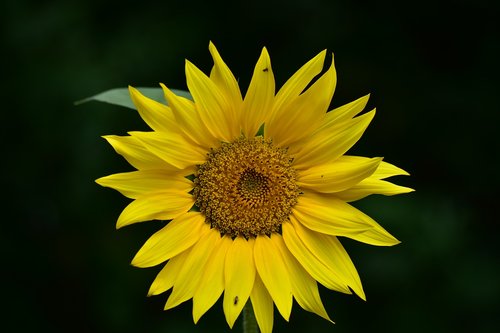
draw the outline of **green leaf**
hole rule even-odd
[[[264,136],[264,131],[265,123],[263,123],[259,128],[255,136]]]
[[[136,109],[130,98],[128,88],[117,88],[115,89],[111,89],[95,95],[75,102],[74,105],[80,105],[92,101],[97,101],[125,107],[127,108]],[[162,89],[161,88],[139,87],[138,90],[144,95],[154,100],[167,105]],[[188,91],[173,89],[170,90],[175,94],[192,100],[192,96]]]

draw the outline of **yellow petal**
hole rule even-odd
[[[409,175],[409,173],[402,169],[396,166],[386,162],[381,162],[381,163],[377,169],[372,176],[374,178],[379,179],[383,179],[394,176],[403,175]]]
[[[254,239],[247,240],[242,237],[236,237],[226,255],[225,268],[225,289],[223,303],[223,308],[227,323],[232,328],[237,318],[241,312],[248,299],[253,288],[256,272],[253,255]]]
[[[294,208],[294,214],[299,216],[301,224],[312,230],[326,234],[339,236],[343,236],[369,244],[383,246],[390,246],[399,244],[399,241],[391,235],[369,216],[345,202],[332,195],[315,195],[310,193],[306,193],[300,199],[298,204]],[[337,234],[335,228],[329,228],[327,223],[342,223],[352,226],[355,232],[341,234]],[[357,228],[356,224],[364,226]],[[300,202],[304,203],[299,206]]]
[[[372,175],[379,166],[382,158],[363,159],[360,161],[352,161],[352,159],[340,157],[334,161],[326,164],[321,164],[299,172],[299,178],[298,185],[302,188],[310,189],[319,192],[330,193],[342,191],[351,187],[357,184],[364,179]]]
[[[278,236],[279,237],[274,237],[277,245],[283,257],[284,261],[289,273],[293,295],[299,305],[306,310],[314,313],[331,322],[331,320],[328,315],[321,300],[317,284],[315,280],[311,276],[299,263],[293,256],[288,249],[285,244],[282,237]]]
[[[224,237],[218,239],[214,247],[211,257],[207,262],[206,267],[203,273],[203,277],[193,297],[193,309],[192,313],[194,322],[196,323],[206,311],[214,305],[221,295],[224,289],[224,269],[226,254],[232,243],[231,237],[224,236]]]
[[[259,128],[266,120],[273,107],[273,103],[275,91],[275,84],[274,75],[272,71],[270,58],[266,48],[263,48],[262,52],[255,67],[251,81],[243,102],[242,119],[242,132],[247,137],[254,137]]]
[[[354,234],[345,236],[358,241],[372,245],[381,246],[391,246],[396,245],[401,242],[398,240],[388,232],[381,226],[371,218],[353,207],[349,205],[352,209],[357,211],[356,214],[362,218],[364,222],[372,225],[372,228],[362,232],[358,234]]]
[[[185,213],[194,205],[194,197],[186,192],[170,190],[171,191],[158,192],[142,196],[134,200],[123,210],[118,219],[116,226],[117,229],[134,223],[152,220],[167,220],[174,219]]]
[[[323,51],[303,65],[293,76],[289,78],[276,95],[274,107],[279,117],[282,117],[282,113],[291,101],[301,94],[310,83],[322,70],[326,54],[326,50]]]
[[[315,232],[303,227],[293,219],[291,219],[298,237],[302,240],[304,244],[313,254],[317,258],[333,272],[337,278],[350,287],[358,296],[364,300],[366,299],[359,276],[349,256],[335,236],[326,235]]]
[[[335,89],[336,81],[336,74],[334,65],[332,61],[330,68],[302,94],[295,98],[286,106],[276,111],[266,126],[266,137],[272,138],[275,145],[282,147],[286,147],[308,136],[322,124]]]
[[[274,316],[273,300],[269,294],[266,288],[257,273],[255,276],[255,282],[250,297],[252,304],[253,309],[255,316],[257,322],[261,333],[272,333],[273,324]]]
[[[136,199],[141,196],[155,192],[164,191],[170,189],[177,191],[189,192],[193,187],[193,182],[178,174],[162,170],[140,170],[137,171],[115,174],[97,179],[96,181],[99,185],[112,188],[118,191],[128,198]]]
[[[187,257],[189,255],[190,249],[187,250],[177,255],[169,260],[158,274],[150,287],[148,292],[148,296],[158,295],[168,290],[173,287],[175,280]]]
[[[408,172],[396,166],[391,164],[382,160],[374,172],[370,177],[376,179],[383,179],[394,176],[403,175],[409,175]],[[361,164],[370,163],[371,158],[363,157],[360,156],[344,155],[334,162],[341,162],[347,164]],[[301,173],[306,174],[310,172],[309,170],[305,170]],[[314,167],[310,168],[314,170]]]
[[[191,63],[186,60],[186,79],[189,90],[192,95],[201,119],[213,136],[222,141],[230,142],[234,139],[239,136],[239,128],[234,127],[234,116],[230,106],[217,86],[202,72]]]
[[[202,274],[206,264],[209,260],[215,244],[220,238],[220,234],[214,229],[210,229],[210,226],[206,223],[204,223],[198,242],[193,246],[180,271],[175,281],[171,295],[170,295],[164,308],[166,310],[174,307],[184,302],[193,297],[195,292],[199,285],[201,279],[204,278]]]
[[[206,159],[206,150],[193,145],[180,135],[172,133],[167,134],[158,132],[129,132],[133,137],[138,138],[147,149],[169,164],[170,164],[180,169],[185,169],[189,167],[194,167],[195,165],[204,163]]]
[[[306,192],[298,198],[298,202],[292,209],[293,214],[301,224],[312,230],[326,234],[340,236],[348,236],[354,234],[358,234],[372,228],[372,224],[364,223],[364,219],[359,217],[356,211],[352,211],[351,207],[346,203],[331,197],[312,193]]]
[[[179,127],[187,138],[196,144],[207,149],[211,147],[216,147],[220,140],[214,137],[210,132],[201,119],[199,114],[193,101],[180,96],[175,95],[172,91],[162,84],[160,84],[163,90],[165,97],[169,104]]]
[[[275,303],[278,310],[285,320],[289,321],[292,305],[292,298],[290,280],[289,282],[288,273],[278,248],[276,247],[274,238],[280,237],[282,236],[273,236],[270,238],[264,235],[265,236],[258,236],[255,241],[254,252],[254,259],[257,270],[261,279]]]
[[[169,132],[177,132],[178,128],[173,115],[169,107],[153,100],[143,95],[136,89],[130,86],[129,87],[129,91],[131,99],[143,119],[154,131]]]
[[[221,92],[226,98],[234,113],[236,123],[234,123],[234,126],[239,126],[239,117],[241,112],[242,98],[241,92],[237,81],[229,68],[222,59],[214,44],[210,41],[209,46],[209,50],[213,58],[214,66],[211,72],[210,78],[219,88]]]
[[[190,212],[184,214],[168,223],[167,225],[151,236],[140,249],[132,261],[132,265],[139,267],[149,267],[157,265],[175,256],[189,248],[199,240],[202,227],[206,225],[203,214],[196,212]]]
[[[356,201],[373,194],[379,194],[389,196],[400,194],[413,192],[414,190],[411,188],[397,185],[387,181],[373,178],[375,177],[370,177],[362,181],[356,185],[344,191],[335,193],[335,197],[348,202]]]
[[[140,170],[155,169],[161,169],[174,171],[175,170],[179,170],[166,162],[145,148],[141,141],[136,138],[129,136],[120,136],[110,135],[104,137],[117,153],[123,156],[129,164]]]
[[[352,294],[348,287],[343,281],[338,279],[332,271],[327,266],[317,259],[314,255],[304,244],[297,234],[293,225],[289,222],[282,223],[283,237],[284,241],[288,249],[308,273],[317,281],[329,289],[348,294]],[[294,220],[294,217],[290,215],[290,220]]]
[[[365,107],[369,99],[370,95],[368,94],[354,101],[339,107],[328,112],[325,121],[324,127],[331,127],[341,122],[351,119],[362,111]]]
[[[375,115],[375,110],[372,111],[340,124],[336,127],[330,130],[322,130],[313,135],[309,141],[303,145],[300,151],[295,154],[295,159],[294,164],[295,168],[300,170],[309,168],[313,166],[333,161],[342,155],[352,147],[360,138]]]

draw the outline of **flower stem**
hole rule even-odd
[[[243,309],[243,333],[259,333],[258,326],[256,320],[255,315],[253,311],[252,305],[250,301],[249,302],[248,300]]]

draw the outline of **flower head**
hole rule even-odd
[[[275,83],[269,55],[264,47],[256,66],[248,89],[243,99],[236,79],[223,61],[214,45],[209,43],[215,66],[208,77],[187,60],[186,79],[193,101],[176,95],[162,85],[169,106],[153,101],[130,86],[130,95],[140,115],[151,128],[151,132],[130,132],[128,136],[106,136],[105,140],[137,170],[108,176],[96,180],[100,185],[113,188],[133,200],[123,211],[116,222],[118,228],[135,223],[152,220],[163,220],[161,229],[149,238],[133,259],[132,264],[138,267],[164,266],[150,287],[149,296],[172,290],[164,309],[170,309],[188,300],[193,299],[193,316],[195,323],[223,294],[223,311],[231,328],[245,305],[250,300],[262,333],[272,332],[274,304],[285,320],[289,319],[294,298],[302,308],[330,320],[318,293],[318,282],[329,289],[349,294],[353,292],[365,300],[365,296],[357,271],[337,237],[346,237],[372,245],[389,246],[400,243],[372,219],[348,203],[373,194],[393,195],[412,191],[383,179],[397,175],[408,175],[405,171],[380,159],[344,155],[361,136],[375,114],[375,110],[359,115],[367,104],[368,95],[328,112],[336,83],[336,74],[333,62],[321,76],[327,51],[322,52],[305,64],[275,94]]]

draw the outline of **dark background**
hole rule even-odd
[[[338,106],[371,92],[370,108],[377,106],[377,116],[352,153],[369,156],[382,156],[413,174],[394,181],[416,189],[415,193],[393,197],[371,197],[357,204],[403,242],[394,248],[373,247],[343,240],[362,277],[368,301],[321,289],[326,307],[337,324],[333,325],[294,306],[289,325],[276,315],[274,332],[359,332],[363,330],[391,332],[494,332],[499,326],[500,271],[498,257],[498,141],[499,113],[498,92],[500,45],[498,5],[491,1],[348,2],[319,0],[275,2],[261,1],[220,3],[213,1],[164,1],[160,3],[131,1],[10,1],[0,4],[2,104],[3,218],[1,230],[2,270],[2,332],[229,332],[219,303],[195,326],[191,318],[191,301],[164,313],[165,295],[149,298],[145,295],[158,269],[136,269],[128,263],[147,237],[158,227],[153,223],[138,224],[115,232],[115,219],[129,201],[113,191],[98,187],[93,180],[108,174],[132,170],[99,136],[146,129],[136,112],[95,102],[75,107],[72,102],[111,88],[128,86],[156,86],[160,82],[185,90],[184,59],[190,59],[207,73],[212,65],[207,43],[212,39],[245,90],[262,46],[268,46],[278,86],[310,58],[325,48],[334,52],[339,83],[331,106]]]

